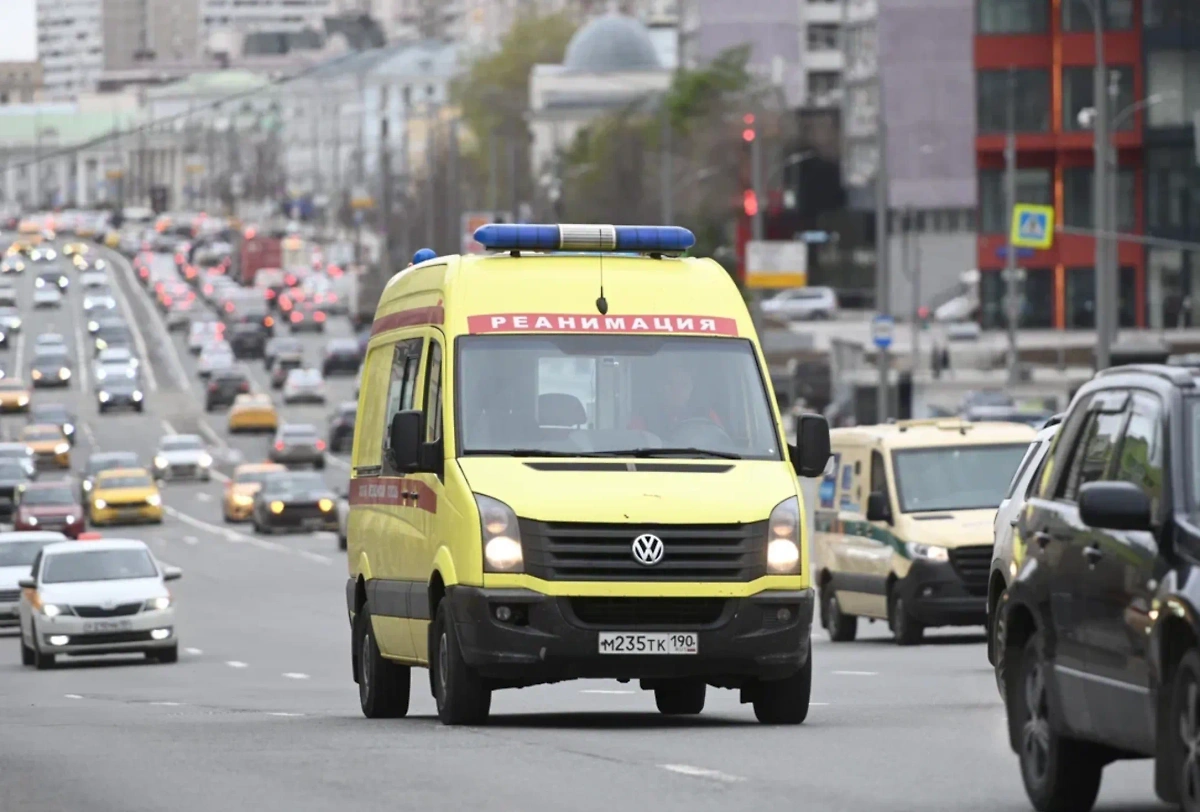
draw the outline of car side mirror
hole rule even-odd
[[[867,521],[874,521],[891,523],[893,518],[886,492],[876,491],[869,494],[867,504]]]
[[[830,433],[827,421],[823,416],[814,414],[800,414],[795,421],[796,445],[789,450],[793,466],[797,474],[802,477],[818,477],[824,473],[831,453]]]
[[[180,568],[173,566],[168,566],[164,565],[162,568],[162,576],[164,581],[170,581],[179,580],[182,576],[182,572]]]
[[[1099,481],[1086,484],[1080,488],[1078,500],[1080,517],[1084,524],[1097,529],[1132,531],[1147,531],[1151,529],[1151,500],[1142,488],[1132,483],[1113,481]]]
[[[20,578],[17,583],[19,588],[24,589],[36,589],[36,580],[32,577]]]
[[[411,471],[418,467],[421,461],[422,430],[422,413],[416,410],[399,411],[393,416],[388,433],[388,451],[393,467],[399,471]]]

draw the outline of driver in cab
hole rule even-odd
[[[703,398],[697,398],[693,373],[689,367],[671,363],[657,380],[659,390],[650,408],[643,414],[635,414],[629,424],[630,429],[652,432],[662,438],[670,437],[675,431],[688,422],[701,421],[710,422],[723,429],[724,425],[717,413],[706,404],[699,402]]]

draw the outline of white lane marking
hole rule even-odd
[[[235,660],[231,660],[224,663],[231,668],[240,669],[244,669],[248,667],[248,664],[244,662]]]
[[[15,352],[15,366],[16,370],[21,370],[25,367],[23,365],[25,345],[25,333],[26,325],[23,323],[17,334]]]
[[[198,501],[205,502],[210,502],[214,499],[210,494],[203,492],[196,492],[195,497]]]
[[[167,514],[187,524],[222,537],[233,542],[242,542],[249,543],[261,549],[284,552],[291,552],[290,548],[283,545],[215,525],[196,518],[184,513],[169,505],[164,505],[164,509]]]
[[[351,466],[349,462],[338,457],[332,454],[326,454],[326,461],[346,470],[350,470]]]
[[[831,703],[823,702],[810,702],[810,707],[822,707],[827,706]]]
[[[182,538],[184,542],[189,545],[194,545],[198,544],[199,540],[196,536],[189,535]]]
[[[637,692],[633,690],[616,690],[594,689],[585,689],[580,692],[584,694],[607,695],[631,695]]]
[[[309,675],[299,672],[286,672],[281,675],[285,678],[297,680],[305,680],[309,679]]]
[[[95,437],[92,428],[89,423],[85,422],[81,424],[81,430],[91,446],[96,446]]]
[[[306,714],[301,713],[283,712],[267,712],[267,715],[275,717],[284,717],[289,718],[302,717]]]
[[[174,435],[177,433],[172,424],[168,420],[164,419],[160,422],[165,434],[170,435]]]
[[[74,330],[77,347],[77,369],[80,392],[86,396],[89,389],[89,376],[87,359],[88,355],[85,351],[85,346],[82,327],[83,319],[74,319]]]
[[[744,778],[719,771],[683,764],[663,764],[658,766],[662,769],[682,775],[707,779],[727,783],[743,782]]]
[[[197,656],[203,654],[203,652],[200,648],[189,647],[184,649],[184,652],[189,655]]]
[[[215,444],[222,448],[228,449],[229,447],[227,443],[212,427],[205,419],[199,419],[198,424],[199,432]]]
[[[153,701],[148,704],[155,706],[170,707],[180,707],[183,703],[176,702],[170,701]]]
[[[65,694],[64,697],[69,699],[78,700],[84,698],[80,695],[74,694]]]
[[[326,556],[308,551],[304,550],[296,550],[297,554],[311,561],[327,565],[332,564],[333,560]]]
[[[840,676],[877,676],[879,672],[865,671],[849,671],[844,670],[840,671],[834,671],[833,674]]]
[[[139,326],[139,322],[125,293],[124,286],[118,281],[112,288],[115,296],[130,328],[135,347],[145,368],[145,373],[147,388],[152,393],[158,391],[158,384],[154,373],[146,343]],[[123,274],[131,285],[138,285],[133,276],[132,265],[122,256],[114,259],[110,257],[110,264],[120,265]]]

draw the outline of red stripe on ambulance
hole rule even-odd
[[[697,335],[738,336],[738,328],[735,318],[686,315],[621,315],[510,313],[473,315],[468,317],[468,329],[471,334],[509,332],[604,333],[671,333]]]

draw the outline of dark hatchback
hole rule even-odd
[[[256,494],[251,517],[255,533],[291,531],[338,531],[337,495],[325,482],[322,476],[313,472],[290,472],[273,474],[265,478],[261,489]]]
[[[329,420],[328,437],[329,452],[338,453],[351,450],[356,422],[357,403],[353,401],[347,401],[340,404]]]
[[[137,377],[114,376],[102,382],[97,382],[96,387],[97,407],[100,414],[119,409],[128,409],[139,413],[144,411],[145,403],[145,394]]]
[[[106,349],[121,347],[133,350],[133,336],[128,326],[122,319],[102,319],[93,335],[94,341],[94,356]]]
[[[231,330],[227,331],[226,338],[230,345],[234,356],[239,359],[260,358],[264,356],[268,339],[266,332],[260,325],[251,323],[238,323],[233,326]]]
[[[17,460],[12,458],[2,458],[0,462],[0,520],[10,521],[14,511],[15,493],[20,486],[33,482],[27,467]]]
[[[251,389],[250,377],[247,371],[240,366],[213,370],[206,388],[205,403],[205,410],[210,412],[218,408],[227,408],[232,405],[238,395],[250,393]]]
[[[353,375],[357,373],[362,361],[363,353],[355,339],[335,339],[327,343],[322,363],[322,375],[327,378],[334,374]]]
[[[14,530],[48,530],[61,532],[69,538],[76,538],[85,529],[84,509],[77,497],[77,492],[70,479],[30,483],[17,487],[13,522]]]

